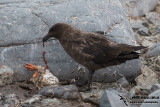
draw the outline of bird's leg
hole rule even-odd
[[[92,75],[93,77],[94,70],[89,70],[88,80],[87,89],[88,91],[91,90],[92,80]]]
[[[92,79],[92,75],[93,77],[94,70],[89,70],[88,80],[87,87],[86,85],[84,89],[84,87],[80,87],[78,88],[80,92],[82,92],[91,91]]]

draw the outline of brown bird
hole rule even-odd
[[[90,85],[92,81],[92,76],[95,71],[96,70],[110,66],[111,66],[123,63],[128,60],[139,58],[139,53],[135,52],[146,47],[142,46],[133,46],[125,44],[120,44],[109,39],[104,35],[97,33],[85,32],[75,28],[67,24],[63,23],[57,23],[51,27],[47,35],[43,37],[43,42],[47,41],[50,37],[54,37],[54,38],[58,39],[64,49],[74,60],[87,68],[88,68],[89,72],[87,90],[91,90]]]

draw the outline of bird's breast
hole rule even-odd
[[[60,41],[61,44],[64,49],[68,55],[72,58],[77,62],[83,65],[87,65],[85,64],[92,58],[89,56],[86,55],[88,54],[83,53],[83,49],[85,45],[84,43],[79,43],[75,41]]]
[[[81,51],[80,43],[78,47],[75,43],[76,42],[68,41],[70,42],[64,41],[62,42],[60,42],[62,46],[68,55],[69,55],[74,59],[79,59],[79,57],[81,56],[81,52],[80,49]]]

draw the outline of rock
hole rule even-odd
[[[38,89],[42,89],[40,88],[47,86],[51,86],[52,84],[52,86],[60,84],[59,83],[59,81],[57,77],[52,74],[49,70],[44,68],[45,67],[39,66],[37,66],[37,68],[38,74],[36,78],[32,77],[30,80],[35,84]]]
[[[140,87],[140,89],[141,93],[139,94],[146,95],[150,94],[150,89],[144,89]]]
[[[158,90],[154,92],[149,95],[147,99],[144,100],[145,103],[141,103],[143,104],[139,107],[160,107],[160,98],[159,100],[160,94],[160,90]],[[148,102],[148,103],[147,104],[147,102]]]
[[[148,22],[145,20],[131,20],[130,24],[131,22],[131,26],[134,32],[136,32],[141,35],[145,36],[149,36],[150,35],[148,31]]]
[[[0,86],[5,86],[3,85],[11,84],[13,79],[14,71],[10,68],[6,66],[1,66],[0,69]]]
[[[157,35],[159,38],[160,34],[160,25],[155,26],[157,25],[150,25],[149,28],[149,33],[153,36]],[[157,40],[160,41],[160,39]]]
[[[146,37],[142,36],[144,37],[140,36],[139,35],[139,40],[142,45],[145,46],[150,47],[154,45],[155,43],[159,43],[160,41],[159,35],[154,35],[156,36],[146,36],[148,37],[144,36]]]
[[[137,17],[142,16],[151,11],[156,7],[158,0],[144,0],[146,1],[142,0],[120,0],[120,1],[125,9],[128,15],[132,17]]]
[[[91,104],[73,100],[58,99],[56,98],[46,98],[41,95],[34,95],[33,97],[27,100],[23,103],[20,105],[23,107],[72,107],[70,106],[79,107],[79,106],[86,107],[93,107]]]
[[[155,25],[160,25],[160,14],[155,12],[150,12],[146,14],[146,17],[148,21]]]
[[[152,57],[159,56],[160,54],[160,43],[157,43],[155,44],[150,48],[149,49],[146,53],[145,56],[148,57]]]
[[[129,94],[130,98],[131,98],[136,95],[141,93],[140,86],[134,86],[129,92]]]
[[[136,32],[139,33],[141,35],[145,36],[149,36],[150,34],[148,32],[148,28],[145,27],[140,29]]]
[[[79,92],[78,93],[78,88],[76,86],[72,85],[66,85],[64,86],[48,86],[41,89],[38,93],[44,96],[51,97],[59,98],[70,99],[76,100],[80,98],[81,98],[81,96]]]
[[[151,60],[151,66],[154,71],[158,71],[159,73],[160,69],[160,56],[156,56],[158,57],[152,57]],[[154,61],[156,62],[153,62]]]
[[[128,95],[130,99],[131,98],[135,96],[144,95],[142,96],[147,95],[150,93],[150,89],[146,89],[140,86],[135,86],[129,91]]]
[[[154,84],[151,88],[151,93],[155,91],[160,89],[160,84]]]
[[[144,66],[142,69],[142,74],[138,76],[135,80],[137,84],[137,86],[140,86],[142,90],[143,89],[147,89],[150,90],[153,84],[157,84],[158,82],[158,78],[156,73],[152,71],[149,67]]]
[[[73,0],[63,0],[63,2],[59,2],[59,0],[49,1],[51,0],[22,1],[16,0],[16,4],[14,1],[7,0],[7,3],[5,0],[1,0],[0,3],[3,8],[0,8],[0,26],[0,32],[1,36],[0,41],[0,64],[7,63],[12,69],[16,71],[14,77],[14,81],[19,81],[28,80],[32,77],[32,72],[28,72],[23,66],[27,63],[42,65],[43,67],[44,63],[42,57],[43,46],[41,42],[42,42],[42,38],[48,31],[51,26],[56,23],[60,22],[64,22],[69,24],[79,29],[90,32],[99,31],[106,31],[107,35],[106,36],[111,39],[120,43],[124,43],[132,45],[137,45],[130,24],[122,6],[119,0],[109,1],[111,0],[102,0],[97,3],[97,0],[88,1],[84,0],[77,1]],[[53,39],[45,44],[46,58],[49,67],[53,74],[61,81],[66,80],[73,79],[79,76],[81,71],[82,71],[81,75],[87,80],[88,73],[86,69],[79,70],[78,67],[80,65],[70,58],[65,52],[58,41]],[[100,70],[96,72],[93,78],[94,81],[105,82],[110,82],[120,78],[119,74],[123,75],[128,79],[133,79],[140,74],[141,63],[140,59],[135,59],[137,60],[127,61],[126,63],[119,65]],[[117,72],[117,76],[112,75],[114,70]],[[107,76],[104,76],[104,73],[107,73]],[[73,69],[76,72],[72,73]]]
[[[160,56],[152,56],[150,57],[149,55],[143,58],[146,60],[144,60],[144,64],[150,67],[150,69],[151,69],[155,72],[159,72],[160,70]]]
[[[103,83],[93,82],[92,85],[92,91],[88,92],[80,92],[80,93],[82,96],[83,101],[89,103],[93,104],[99,107],[101,99],[105,89],[112,90],[117,90],[118,92],[123,93],[123,95],[127,96],[128,95],[128,91],[124,88],[119,86],[119,84],[118,86],[116,82],[108,83]]]
[[[136,31],[141,28],[145,28],[144,27],[148,28],[149,27],[145,25],[149,25],[148,24],[147,20],[143,20],[145,19],[142,20],[138,19],[140,20],[136,19],[138,20],[130,20],[131,26],[134,31]]]
[[[105,90],[105,91],[101,99],[100,107],[131,107],[129,103],[128,103],[126,98],[117,91],[115,90]]]
[[[6,107],[6,106],[9,107],[14,107],[19,106],[21,102],[20,101],[20,100],[17,95],[13,94],[8,94],[10,95],[6,95],[4,98],[4,101],[2,105],[4,105]]]
[[[100,101],[104,91],[102,90],[93,90],[92,88],[92,91],[88,93],[84,92],[81,92],[82,98],[84,102],[93,103],[91,104],[99,105],[100,103]]]
[[[160,2],[159,0],[155,10],[157,13],[160,13]]]
[[[158,78],[158,83],[160,83],[160,78]]]
[[[129,84],[129,82],[125,79],[127,78],[123,77],[121,78],[117,81],[119,85],[124,86],[130,85]]]
[[[37,107],[32,105],[27,104],[20,105],[23,107]],[[39,107],[40,107],[40,106],[39,105]]]
[[[36,94],[38,95],[35,95],[29,99],[24,102],[23,104],[32,104],[36,102],[38,102],[42,99],[42,95]]]
[[[159,39],[160,33],[160,27],[158,26],[154,26],[156,25],[151,24],[145,20],[144,19],[142,20],[131,20],[131,24],[135,34],[137,38],[138,43],[143,45],[144,46],[150,47],[156,43],[159,43],[160,41],[160,37]]]
[[[2,105],[4,101],[4,97],[0,92],[0,105]]]
[[[81,97],[77,99],[73,99],[59,98],[61,99],[49,97],[38,94],[37,93],[38,90],[34,90],[33,88],[35,88],[33,84],[31,85],[34,87],[30,87],[31,84],[26,84],[26,82],[23,83],[23,84],[29,85],[30,88],[25,87],[21,88],[18,86],[22,83],[20,83],[17,82],[10,85],[6,85],[6,86],[0,88],[0,89],[3,88],[5,89],[0,90],[0,107],[95,107],[95,105],[88,103],[83,102],[83,99],[82,101]],[[64,89],[65,90],[70,91],[72,90],[72,96],[74,96],[75,95],[73,91],[74,90],[78,90],[77,91],[79,90],[73,86],[65,86]],[[64,92],[65,96],[70,96],[66,94],[70,93]],[[14,94],[9,94],[11,93],[16,93]],[[70,88],[72,87],[72,89]]]
[[[123,75],[129,82],[134,80],[137,76],[141,74],[140,69],[141,65],[141,61],[138,59],[134,59],[136,60],[127,61],[123,64],[118,65],[114,66],[108,67],[107,68],[96,71],[93,76],[93,81],[104,82],[112,82],[117,80],[121,78],[122,76]],[[135,66],[135,68],[132,67]]]
[[[145,36],[149,36],[150,34],[149,35],[149,30],[148,29],[149,25],[147,21],[148,20],[131,20],[131,26],[134,32],[136,32],[141,35]]]
[[[88,103],[80,102],[73,100],[74,101],[61,99],[53,98],[44,98],[40,100],[35,102],[32,104],[22,104],[22,107],[95,107],[95,106]]]
[[[53,105],[59,105],[63,103],[59,100],[60,99],[54,98],[52,99],[44,99],[40,102],[43,104],[50,105],[52,104]]]

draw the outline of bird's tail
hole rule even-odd
[[[118,59],[125,60],[130,60],[139,58],[140,54],[141,53],[136,52],[136,51],[147,48],[148,47],[143,46],[131,46],[130,49],[132,47],[132,50],[131,50],[128,49],[127,53],[126,50],[124,50],[125,52],[120,53],[118,57]]]
[[[118,57],[118,59],[125,60],[130,60],[139,58],[140,54],[136,52],[132,52],[128,54],[120,54]]]
[[[143,49],[148,47],[142,46],[133,46],[134,51],[137,51]]]

